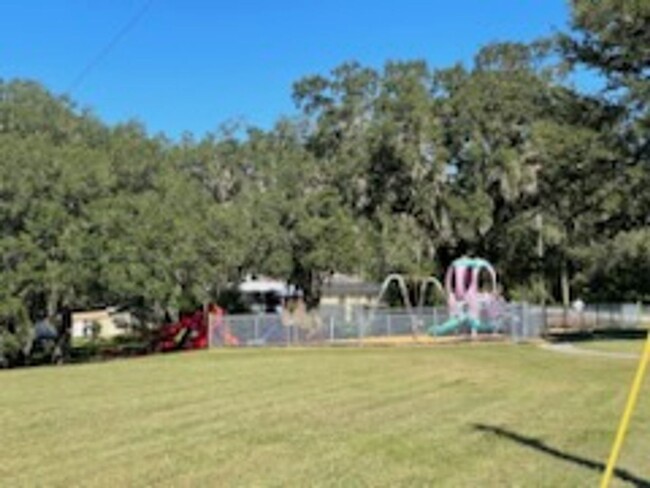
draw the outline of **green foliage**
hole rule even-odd
[[[596,2],[589,0],[573,0],[572,19],[575,36],[562,35],[560,39],[566,55],[569,61],[586,63],[599,69],[609,76],[612,82],[626,84],[636,79],[647,77],[650,59],[650,4],[644,0],[601,0]]]
[[[619,301],[637,301],[646,302],[650,301],[650,284],[647,278],[650,272],[650,230],[646,229],[618,233],[614,238],[597,245],[581,249],[578,254],[582,270],[578,278],[587,299],[594,301],[614,300]]]
[[[22,354],[26,353],[29,349],[32,337],[31,323],[27,314],[27,310],[20,301],[9,296],[0,302],[0,367],[4,364],[14,364],[19,360]]]
[[[539,304],[548,302],[551,297],[546,285],[542,279],[536,278],[538,279],[532,278],[529,282],[513,286],[510,291],[510,298],[513,300]]]

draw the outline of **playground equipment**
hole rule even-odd
[[[379,304],[393,282],[397,283],[401,298],[410,320],[412,333],[415,337],[419,328],[418,320],[414,313],[405,279],[402,275],[394,273],[387,276],[382,284],[374,305],[371,309],[368,319],[368,324],[372,324],[374,320]]]
[[[488,261],[478,258],[462,257],[454,261],[448,269],[445,278],[445,286],[449,316],[448,320],[440,325],[433,324],[428,330],[429,334],[435,336],[447,335],[465,328],[469,329],[474,336],[478,333],[495,332],[500,329],[499,319],[502,314],[502,302],[498,295],[496,271]],[[481,289],[481,272],[487,272],[489,279],[489,285],[486,291]]]
[[[496,271],[486,259],[463,257],[452,262],[446,273],[444,287],[435,277],[430,276],[420,280],[418,298],[417,311],[413,308],[405,277],[399,274],[389,274],[382,284],[375,303],[369,315],[367,324],[372,324],[378,307],[392,283],[397,283],[401,298],[410,321],[412,334],[415,338],[421,331],[422,321],[427,294],[432,289],[447,300],[448,319],[440,325],[434,323],[425,331],[432,336],[442,336],[467,330],[473,335],[480,333],[495,333],[503,330],[506,317],[504,301],[499,296]],[[481,282],[486,273],[488,279],[486,283]]]
[[[208,344],[207,333],[207,329],[203,312],[198,311],[192,314],[183,317],[178,322],[161,327],[156,342],[155,349],[161,352],[167,352],[188,349],[197,349],[206,348]]]
[[[209,347],[213,336],[224,345],[239,345],[239,340],[231,332],[224,319],[223,309],[211,303],[205,311],[200,310],[181,318],[178,322],[162,326],[155,341],[155,350],[162,352],[202,349]]]
[[[405,277],[400,274],[394,273],[387,276],[383,282],[374,304],[369,315],[367,323],[372,324],[376,314],[377,309],[392,283],[397,283],[401,299],[410,321],[412,334],[415,338],[420,332],[421,326],[420,318],[424,307],[427,292],[431,286],[444,297],[444,290],[441,284],[435,277],[431,276],[425,278],[420,282],[417,313],[413,307]]]
[[[421,317],[423,315],[424,307],[427,295],[428,289],[431,287],[433,287],[434,292],[437,291],[439,296],[442,297],[446,296],[445,290],[439,280],[432,276],[430,276],[422,280],[420,287],[420,291],[418,299],[418,313]]]

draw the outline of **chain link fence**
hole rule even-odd
[[[446,307],[430,307],[413,310],[391,308],[374,310],[359,307],[350,311],[335,307],[331,307],[309,315],[297,323],[278,314],[227,315],[222,322],[211,329],[210,346],[236,346],[240,347],[306,345],[362,345],[366,344],[387,345],[434,342],[445,340],[457,340],[477,338],[495,340],[507,340],[516,342],[534,340],[541,336],[545,328],[544,311],[541,307],[532,307],[524,303],[509,303],[503,305],[498,314],[490,318],[490,332],[474,335],[468,326],[461,325],[445,335],[435,336],[435,328],[451,319]]]
[[[620,303],[616,304],[587,304],[581,309],[557,307],[542,307],[543,320],[548,330],[553,331],[569,330],[586,331],[634,329],[646,329],[650,327],[650,306],[632,303]]]

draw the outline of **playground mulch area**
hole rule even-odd
[[[635,366],[634,362],[588,356],[562,355],[533,346],[470,343],[427,347],[218,350],[137,358],[106,363],[0,371],[0,482],[1,486],[560,486],[596,486],[613,437]],[[646,384],[618,467],[616,486],[647,486],[650,481],[650,384]]]
[[[327,343],[331,346],[354,346],[358,347],[371,346],[375,347],[384,346],[404,346],[408,347],[419,346],[446,345],[457,345],[461,343],[503,343],[509,339],[501,334],[481,334],[474,336],[468,334],[444,336],[433,336],[425,334],[411,335],[413,334],[405,334],[403,335],[369,336],[361,338],[338,339]]]

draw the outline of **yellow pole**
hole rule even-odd
[[[632,414],[635,408],[650,358],[650,330],[646,339],[645,346],[636,373],[627,401],[625,409],[619,425],[615,441],[610,454],[605,472],[602,478],[600,488],[608,488],[610,484],[614,471],[628,428]]]

